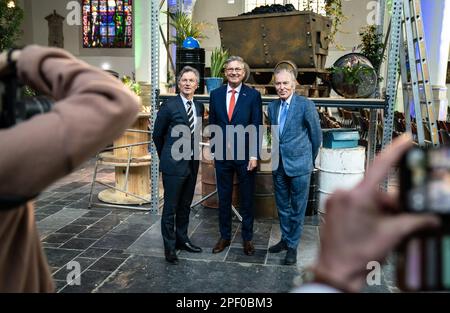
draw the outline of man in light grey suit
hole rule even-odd
[[[280,223],[280,227],[282,236],[280,242],[269,248],[269,253],[278,253],[286,249],[285,265],[297,264],[297,248],[301,236],[309,191],[310,176],[313,169],[315,159],[322,141],[322,135],[318,113],[313,102],[294,93],[296,81],[294,73],[286,69],[275,70],[275,88],[280,99],[274,101],[269,104],[268,113],[270,124],[279,126],[272,134],[274,140],[272,150],[280,154],[271,156],[274,165],[273,174],[275,197]],[[276,168],[276,160],[279,160]]]

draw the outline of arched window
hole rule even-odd
[[[83,0],[83,48],[132,48],[132,0]]]

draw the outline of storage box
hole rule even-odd
[[[325,65],[328,52],[329,38],[331,31],[332,19],[309,11],[295,11],[290,12],[248,15],[233,17],[222,17],[217,19],[221,42],[221,46],[229,51],[230,55],[237,55],[243,58],[253,71],[260,71],[267,69],[271,72],[278,62],[284,60],[290,60],[303,70],[313,68],[317,71],[325,72]]]
[[[356,129],[340,128],[336,129],[323,129],[323,148],[335,149],[350,148],[354,148],[358,146],[358,142],[360,138],[359,133]]]

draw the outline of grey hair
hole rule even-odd
[[[241,63],[244,66],[245,76],[243,81],[246,82],[248,79],[250,75],[250,69],[249,65],[245,62],[243,58],[239,56],[230,56],[225,62],[224,66],[225,70],[227,68],[229,63],[236,61]]]
[[[295,88],[296,84],[296,79],[294,71],[290,70],[286,68],[277,68],[274,72],[274,77],[279,74],[283,72],[288,73],[290,75],[292,82],[293,87]]]
[[[200,75],[197,69],[194,68],[190,66],[184,66],[180,72],[179,73],[177,80],[177,83],[178,85],[181,79],[181,78],[185,73],[190,72],[194,73],[195,77],[196,75],[197,84],[199,84],[200,80]]]
[[[290,74],[291,77],[293,81],[296,81],[296,77],[294,71],[290,70],[286,68],[277,68],[274,72],[274,76],[279,74],[283,72],[285,72],[289,74]]]

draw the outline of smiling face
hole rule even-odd
[[[193,97],[195,92],[198,87],[198,83],[197,78],[194,72],[192,72],[188,71],[183,74],[179,80],[178,85],[180,92],[186,99],[191,100]]]
[[[287,99],[292,95],[295,90],[295,81],[292,74],[286,71],[282,71],[276,74],[275,75],[275,87],[277,94],[282,100],[286,100]]]
[[[236,61],[232,61],[227,64],[225,71],[225,75],[230,86],[230,87],[235,88],[239,86],[244,79],[246,74],[244,65],[242,62]]]

